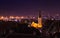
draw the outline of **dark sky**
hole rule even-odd
[[[43,15],[44,13],[45,15],[49,14],[53,15],[57,13],[59,14],[60,12],[60,1],[56,0],[0,0],[0,15],[6,15],[4,16],[12,15],[16,16],[16,15],[20,16],[23,15],[27,16],[30,15],[34,15],[32,16],[36,15],[34,16],[38,15],[39,10],[41,10]]]

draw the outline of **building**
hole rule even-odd
[[[36,23],[33,21],[31,25],[33,27],[38,28],[42,28],[42,22],[41,11],[39,11],[38,18],[38,23]]]

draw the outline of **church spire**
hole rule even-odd
[[[41,11],[39,11],[38,16],[40,19],[41,17]]]

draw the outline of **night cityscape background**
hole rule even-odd
[[[14,15],[14,16],[18,15],[19,16],[23,15],[27,16],[25,15],[30,16],[37,16],[38,15],[38,11],[41,10],[42,10],[42,14],[45,15],[49,14],[52,15],[56,15],[57,13],[60,14],[60,1],[58,0],[0,0],[0,15],[7,16]]]
[[[0,38],[60,38],[60,1],[58,0],[0,0]]]

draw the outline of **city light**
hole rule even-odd
[[[37,28],[42,28],[42,25],[38,24],[39,23],[32,22],[31,26]]]
[[[22,19],[25,17],[21,16],[21,20]]]
[[[14,17],[17,19],[20,19],[20,17],[18,16]]]
[[[11,16],[8,18],[13,19],[14,19],[14,16]]]
[[[3,20],[5,18],[2,16],[1,15],[0,20]]]

